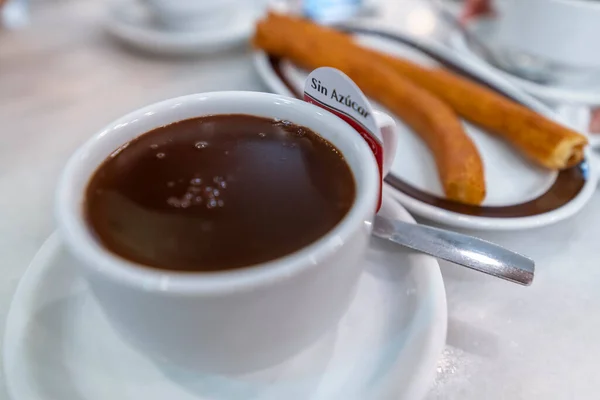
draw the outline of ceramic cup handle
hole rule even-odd
[[[396,155],[397,150],[398,136],[396,123],[392,117],[385,113],[375,110],[374,115],[377,125],[380,130],[383,143],[383,178],[389,173]]]

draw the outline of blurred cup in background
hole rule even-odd
[[[592,69],[600,70],[600,1],[586,0],[507,0],[497,3],[499,11],[498,26],[498,43],[505,48],[524,53],[542,59],[547,62],[562,65],[566,67]]]
[[[243,0],[140,0],[145,4],[157,23],[163,28],[171,30],[184,31],[194,31],[209,30],[226,23],[228,18],[235,10],[237,6],[246,5],[247,2]]]

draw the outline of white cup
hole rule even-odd
[[[292,355],[313,342],[335,325],[348,307],[363,267],[361,261],[368,244],[380,186],[378,169],[374,156],[365,141],[346,123],[332,114],[311,104],[277,95],[254,92],[216,92],[186,96],[161,102],[135,111],[113,122],[83,145],[69,160],[58,185],[56,213],[60,231],[68,248],[81,265],[81,269],[98,301],[115,328],[127,339],[150,356],[177,366],[213,372],[232,372],[250,370],[274,364]],[[288,120],[317,132],[339,149],[350,167],[356,182],[356,198],[349,212],[337,226],[315,242],[292,254],[257,266],[209,274],[197,273],[185,274],[148,268],[123,259],[108,251],[96,240],[86,223],[83,206],[86,187],[94,171],[114,150],[145,132],[170,123],[199,116],[238,113]],[[384,141],[395,129],[393,119],[379,114],[384,123]]]
[[[520,51],[557,64],[579,68],[600,68],[600,1],[588,0],[506,0],[498,3],[500,9],[498,21],[498,43],[508,49]]]
[[[224,25],[231,16],[237,6],[244,5],[243,0],[141,0],[153,15],[155,20],[164,28],[177,31],[199,31],[212,29],[216,27]]]

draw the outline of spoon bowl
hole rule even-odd
[[[535,269],[534,261],[524,256],[487,241],[470,236],[446,230],[394,220],[378,215],[374,219],[373,233],[375,236],[450,262],[493,276],[522,285],[529,286],[533,281]]]

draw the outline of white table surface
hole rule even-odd
[[[37,250],[55,227],[52,210],[54,187],[59,173],[70,153],[91,135],[109,121],[137,107],[166,98],[196,92],[233,89],[246,90],[266,90],[253,69],[248,48],[199,59],[166,59],[136,53],[117,45],[101,29],[103,4],[87,0],[64,0],[37,6],[30,27],[17,32],[0,32],[0,269],[0,340],[12,295],[20,278]],[[532,256],[537,262],[537,275],[533,286],[524,288],[446,264],[442,265],[448,298],[449,318],[447,346],[438,367],[438,373],[428,399],[494,400],[507,399],[600,399],[597,380],[600,360],[600,197],[597,193],[578,216],[556,225],[524,232],[494,233],[469,232]],[[418,0],[389,0],[383,18],[394,25],[439,38],[444,36],[443,29],[431,25],[431,16]],[[0,371],[0,399],[7,397]]]

